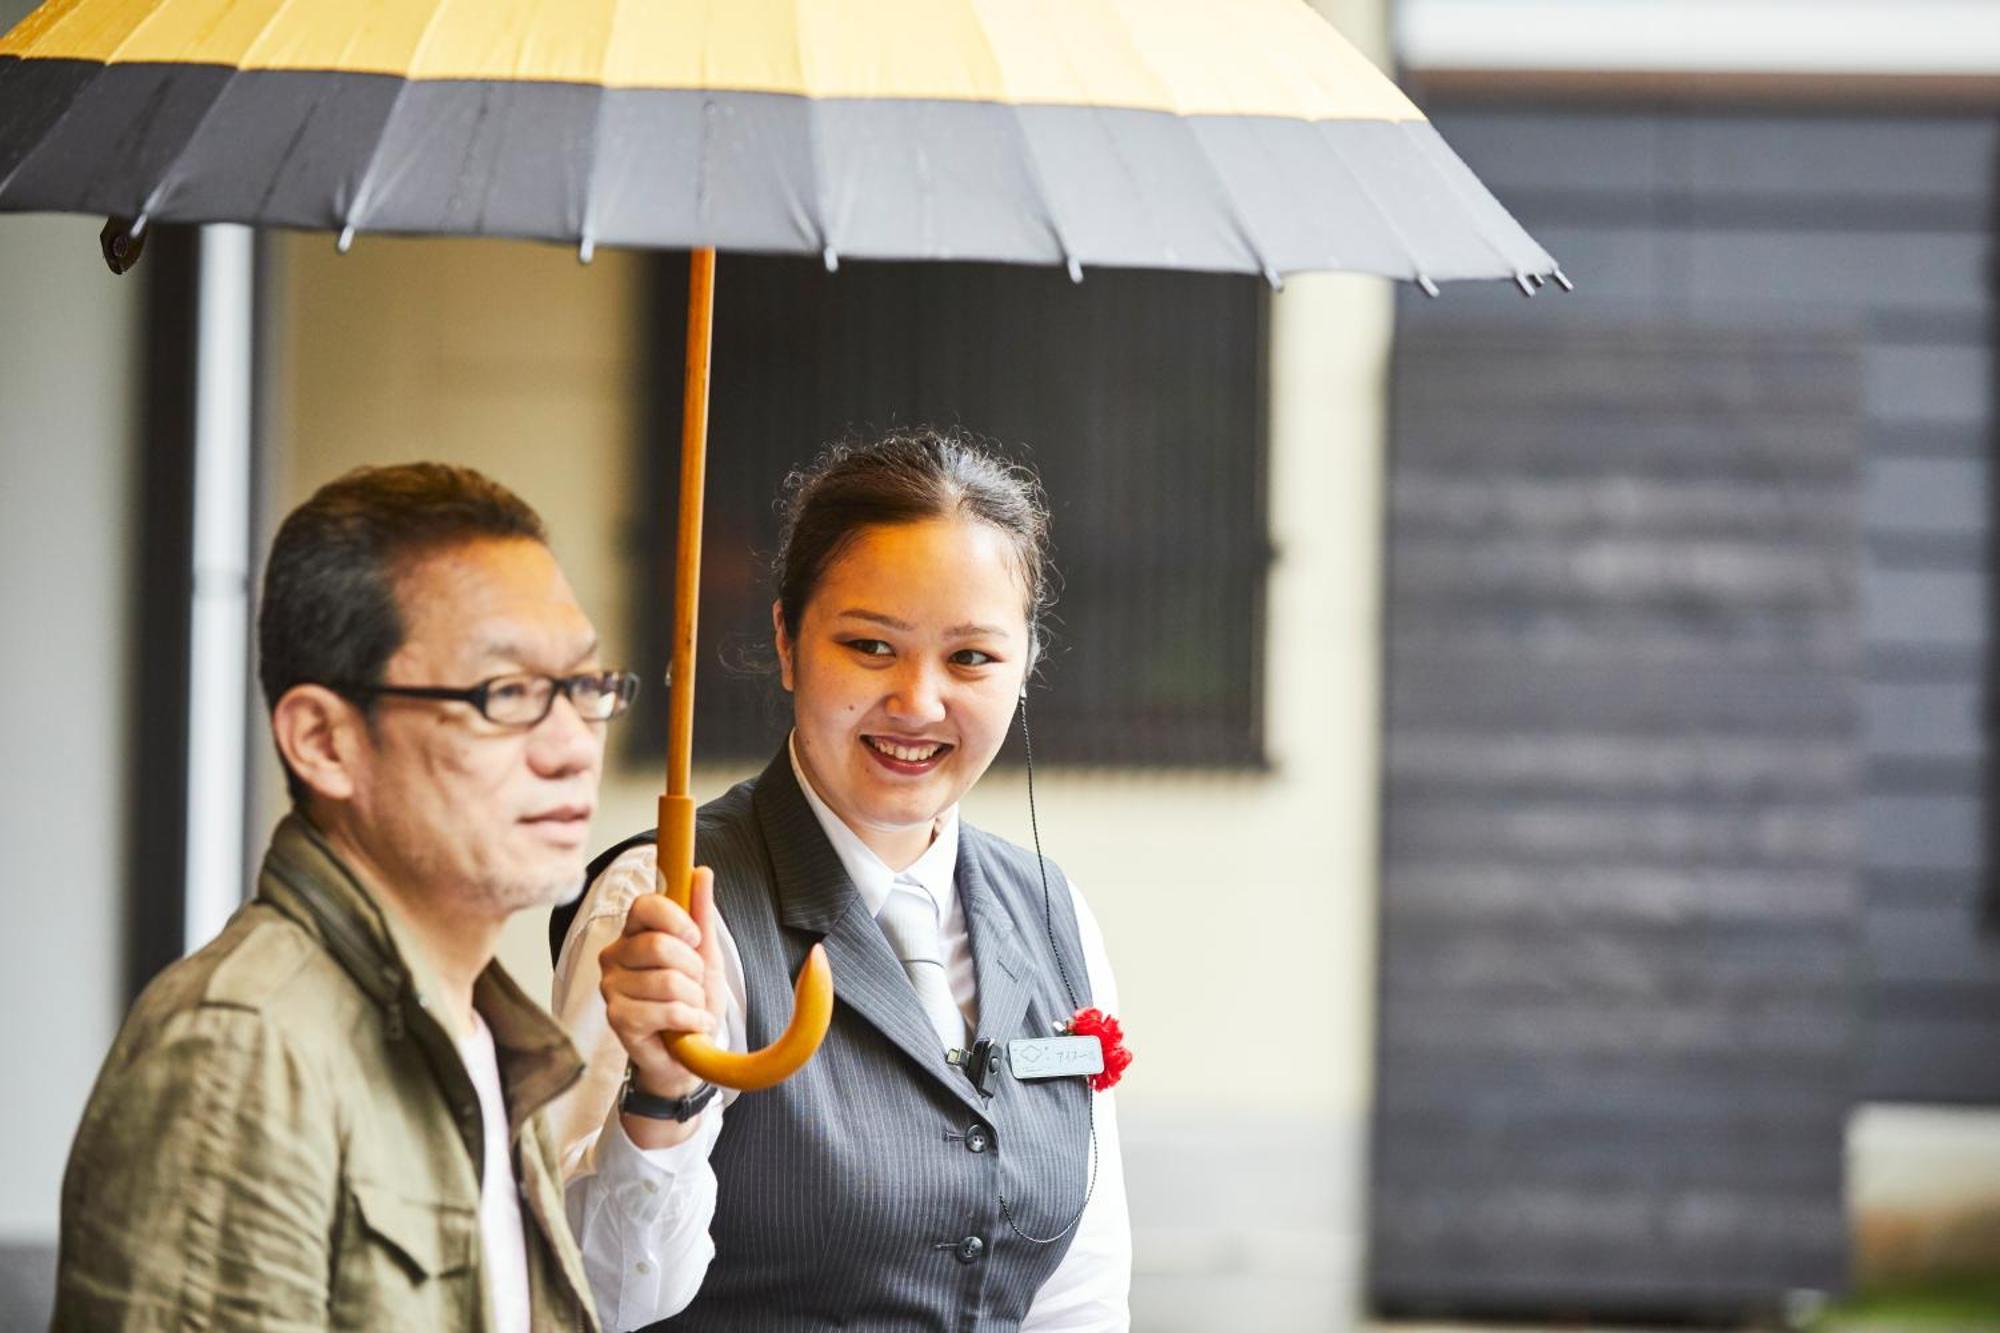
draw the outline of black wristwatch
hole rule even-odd
[[[676,1098],[665,1098],[645,1092],[636,1086],[633,1069],[629,1066],[622,1086],[619,1106],[620,1112],[652,1119],[684,1123],[700,1113],[714,1097],[718,1090],[715,1084],[704,1082],[689,1094]]]

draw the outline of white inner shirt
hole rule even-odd
[[[956,804],[936,818],[931,844],[903,871],[892,870],[821,798],[798,761],[795,745],[788,744],[794,773],[801,791],[871,916],[879,916],[892,891],[899,884],[929,898],[937,911],[942,955],[952,995],[970,1032],[977,1029],[977,979],[970,938],[961,902],[954,887],[959,841],[959,812]]]
[[[481,1178],[480,1228],[493,1333],[531,1333],[531,1310],[525,1238],[518,1190],[511,1162],[509,1122],[492,1033],[475,1010],[472,1031],[456,1044],[479,1100],[483,1129],[484,1159]]]

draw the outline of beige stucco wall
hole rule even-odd
[[[0,623],[7,625],[9,651],[0,657],[0,729],[8,761],[0,775],[0,1013],[0,1059],[8,1092],[0,1144],[0,1247],[54,1245],[60,1182],[71,1136],[124,1007],[123,952],[131,736],[133,506],[141,365],[139,287],[113,279],[99,258],[95,221],[73,218],[0,218],[0,517]],[[0,1326],[18,1311],[10,1301],[41,1299],[40,1269],[28,1294],[12,1288],[26,1270],[0,1267]]]

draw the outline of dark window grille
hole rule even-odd
[[[700,761],[761,759],[783,738],[788,708],[770,669],[770,562],[777,538],[776,496],[783,477],[830,440],[917,424],[964,427],[1036,467],[1051,498],[1061,590],[1033,703],[1037,756],[1068,764],[1245,767],[1262,764],[1261,691],[1265,578],[1270,556],[1266,520],[1262,284],[1229,276],[1094,271],[1079,285],[1058,271],[1004,266],[845,263],[831,275],[815,260],[724,255],[718,267],[695,743]],[[644,446],[646,494],[633,500],[645,570],[636,611],[645,688],[629,736],[641,757],[660,754],[664,741],[664,692],[684,345],[686,259],[662,256],[653,282],[652,397]]]

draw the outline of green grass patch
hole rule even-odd
[[[1961,1330],[1967,1333],[1984,1330],[2000,1333],[2000,1275],[1988,1278],[1928,1282],[1920,1285],[1874,1288],[1827,1308],[1809,1325],[1813,1333],[1873,1333],[1877,1330]]]

